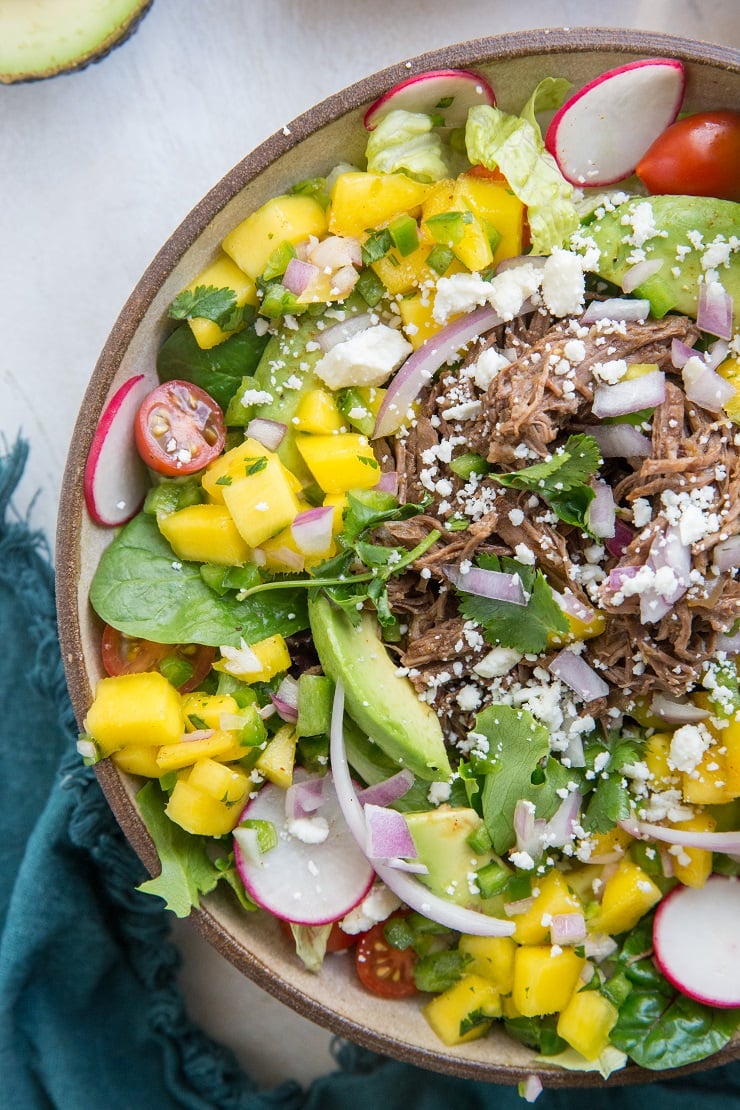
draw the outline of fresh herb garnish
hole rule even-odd
[[[587,531],[587,510],[595,495],[589,481],[597,473],[602,460],[596,440],[591,436],[581,434],[569,437],[565,445],[557,450],[550,459],[506,474],[491,475],[495,480],[508,488],[533,491],[541,497],[564,523],[568,523]]]
[[[238,324],[237,317],[239,313],[236,293],[233,289],[201,285],[192,290],[184,290],[173,301],[169,309],[170,318],[180,320],[198,318],[208,319],[226,330],[233,330]]]
[[[622,772],[623,767],[637,762],[640,758],[639,743],[635,738],[616,738],[612,747],[601,744],[590,745],[586,752],[586,766],[593,773],[595,760],[599,762],[600,776],[589,798],[589,803],[582,821],[584,829],[588,832],[602,833],[613,829],[619,821],[627,819],[630,814],[630,793]],[[609,758],[604,762],[605,752]]]
[[[362,246],[361,251],[363,265],[368,266],[384,257],[390,250],[393,244],[390,231],[387,228],[370,232]]]
[[[248,476],[258,473],[266,468],[268,464],[267,456],[260,456],[255,458],[250,458],[245,460],[245,473]]]

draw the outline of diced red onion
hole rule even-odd
[[[603,458],[617,458],[648,457],[652,456],[652,441],[633,425],[625,423],[610,425],[595,425],[589,428],[589,434],[596,440]]]
[[[283,423],[259,417],[253,419],[247,424],[246,431],[247,436],[256,440],[269,450],[276,451],[280,445],[287,431],[287,426]]]
[[[685,364],[688,359],[697,355],[696,349],[689,346],[681,340],[674,338],[671,344],[671,357],[672,365],[677,369],[681,369]]]
[[[332,506],[319,506],[300,513],[295,517],[291,525],[291,533],[297,547],[303,555],[322,554],[328,550],[331,544],[334,510]]]
[[[347,264],[336,271],[331,276],[331,292],[333,296],[346,297],[354,287],[359,279],[359,273],[351,264]]]
[[[723,339],[717,339],[711,346],[705,356],[708,366],[712,369],[716,369],[728,356],[730,352],[730,346],[729,342]]]
[[[516,916],[528,912],[532,907],[535,900],[533,896],[511,902],[504,903],[504,910],[509,917]]]
[[[369,804],[377,806],[386,807],[403,797],[410,789],[414,782],[414,775],[409,769],[403,769],[392,776],[378,783],[368,787],[358,793],[358,797],[362,805]]]
[[[407,823],[402,813],[389,808],[366,803],[363,807],[367,833],[365,853],[370,861],[393,859],[397,857],[411,859],[418,854]]]
[[[671,879],[674,875],[674,857],[666,847],[662,846],[658,850],[659,855],[664,876]]]
[[[305,566],[305,560],[302,554],[285,545],[280,546],[271,550],[271,556],[274,560],[290,570],[299,573],[303,571]]]
[[[270,695],[272,702],[281,718],[287,722],[293,723],[297,720],[298,712],[298,681],[290,675],[286,675],[281,682],[275,693]]]
[[[535,817],[535,807],[532,801],[521,799],[516,802],[513,817],[513,825],[516,838],[516,851],[527,853],[533,860],[537,860],[542,853],[545,842],[546,830],[546,823],[544,819]]]
[[[388,867],[414,875],[429,875],[429,870],[426,865],[419,862],[409,860],[398,857],[394,857],[384,861]]]
[[[587,933],[584,915],[578,912],[554,914],[550,925],[550,933],[551,943],[557,945],[567,945],[580,944],[585,938]]]
[[[715,371],[699,356],[694,356],[685,362],[682,372],[685,395],[689,400],[710,412],[717,413],[722,411],[724,405],[735,396],[736,388],[731,382],[724,378]]]
[[[543,1084],[538,1076],[531,1074],[520,1084],[519,1093],[524,1100],[529,1103],[533,1103],[543,1091]]]
[[[620,592],[625,582],[634,578],[639,573],[640,567],[632,565],[626,565],[614,568],[609,574],[608,581],[608,589],[614,593]]]
[[[689,587],[692,565],[690,547],[681,540],[679,529],[676,525],[669,525],[662,535],[656,535],[652,542],[648,559],[648,565],[656,572],[667,567],[673,571],[676,581],[673,591],[662,594],[668,602],[674,603],[681,598]]]
[[[618,949],[618,944],[612,937],[606,934],[592,934],[586,938],[584,946],[584,952],[587,958],[599,963],[608,958]]]
[[[361,245],[356,238],[348,236],[331,235],[309,247],[307,254],[309,261],[322,270],[336,271],[345,266],[353,264],[359,267],[362,263]]]
[[[564,592],[559,592],[553,589],[552,594],[558,605],[563,612],[588,625],[594,619],[595,613],[593,608],[583,603],[580,599],[575,596],[569,588],[566,588]]]
[[[612,385],[600,384],[595,388],[592,406],[593,415],[602,419],[620,416],[657,406],[665,400],[665,374],[658,370],[634,379],[623,380]]]
[[[182,737],[182,742],[186,743],[208,739],[212,736],[215,730],[206,728],[184,733]]]
[[[616,509],[612,489],[606,482],[596,479],[592,483],[595,495],[588,507],[587,514],[588,527],[592,534],[598,538],[611,538],[615,535]]]
[[[563,761],[568,760],[571,767],[584,767],[586,762],[583,738],[580,733],[574,732],[569,735],[567,747],[563,753]]]
[[[561,803],[553,817],[547,822],[545,832],[545,842],[547,846],[562,847],[573,839],[574,826],[579,817],[582,800],[582,794],[576,790],[569,794]]]
[[[699,289],[697,315],[696,319],[698,327],[703,331],[722,339],[731,340],[733,333],[733,299],[724,289],[719,282],[700,282]]]
[[[361,313],[356,315],[348,314],[346,319],[318,333],[316,339],[322,351],[326,353],[339,343],[344,342],[356,334],[372,326],[372,319],[369,313]]]
[[[463,933],[486,936],[509,936],[515,931],[515,923],[459,906],[436,895],[413,875],[404,873],[377,860],[373,866],[380,879],[407,905],[429,919]],[[334,784],[342,813],[355,840],[363,850],[366,842],[366,824],[363,811],[352,783],[344,742],[343,724],[344,704],[344,689],[340,680],[336,683],[330,734],[330,754]]]
[[[689,848],[695,848],[735,856],[740,854],[740,831],[704,832],[675,829],[630,818],[618,824],[631,834],[644,839],[650,839]]]
[[[638,322],[646,320],[650,312],[650,302],[645,299],[619,298],[611,298],[604,300],[592,300],[589,304],[581,318],[580,322],[584,325],[597,322],[604,319],[617,321],[632,322]]]
[[[528,603],[528,598],[519,575],[472,567],[464,574],[459,566],[446,565],[441,568],[446,576],[456,588],[466,593],[523,606]]]
[[[582,657],[565,648],[549,664],[548,669],[571,689],[586,703],[607,696],[609,692],[609,686]]]
[[[325,801],[324,790],[325,778],[311,778],[293,783],[286,789],[285,806],[285,815],[287,821],[299,820],[311,816],[319,810]]]
[[[730,654],[740,653],[740,631],[733,635],[727,634],[722,634],[718,637],[716,646],[718,651]]]
[[[492,307],[484,306],[461,316],[449,323],[408,357],[389,385],[378,414],[373,434],[373,439],[394,433],[406,420],[409,408],[424,387],[430,383],[437,370],[455,356],[459,350],[472,340],[486,333],[503,322],[501,317]],[[532,307],[526,301],[518,315],[522,315]]]
[[[710,715],[708,711],[687,700],[681,701],[673,699],[662,693],[658,693],[653,696],[650,706],[651,712],[666,722],[676,724],[686,724],[698,722],[704,720]]]
[[[298,296],[304,293],[308,287],[320,272],[318,266],[310,262],[302,261],[296,257],[290,260],[283,276],[282,283],[288,291]]]
[[[663,259],[649,259],[637,263],[632,266],[624,273],[621,283],[621,287],[625,293],[630,293],[645,281],[659,271],[663,265]]]
[[[734,534],[716,545],[712,551],[713,564],[719,571],[728,571],[740,567],[740,534]]]
[[[375,488],[379,491],[390,493],[396,497],[398,490],[398,473],[395,471],[389,471],[382,474]]]
[[[615,519],[615,533],[613,537],[606,538],[605,545],[610,554],[617,558],[621,558],[629,547],[634,537],[633,529],[618,517]]]

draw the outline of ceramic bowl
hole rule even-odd
[[[79,723],[86,714],[95,682],[101,677],[99,623],[88,603],[88,588],[101,552],[112,538],[110,531],[93,524],[85,509],[82,475],[93,434],[107,397],[142,365],[152,365],[167,328],[166,313],[170,301],[213,257],[224,234],[263,202],[298,180],[327,172],[335,163],[360,158],[364,147],[363,110],[383,92],[412,73],[443,67],[470,67],[488,77],[504,110],[518,111],[538,80],[546,74],[566,76],[577,88],[601,72],[624,62],[654,56],[681,58],[689,74],[685,106],[691,110],[737,106],[740,101],[740,53],[727,48],[655,34],[602,29],[555,29],[524,32],[461,43],[402,62],[366,78],[315,106],[250,153],[205,196],[163,246],[126,302],[94,369],[77,422],[64,478],[58,539],[58,598],[61,641],[69,687]],[[309,974],[297,961],[274,919],[263,913],[243,914],[228,895],[207,897],[200,911],[193,914],[194,925],[238,971],[311,1020],[348,1039],[382,1053],[438,1071],[495,1082],[514,1083],[536,1071],[546,1086],[597,1085],[603,1081],[595,1073],[577,1074],[535,1064],[533,1054],[501,1033],[455,1048],[445,1048],[432,1033],[414,1000],[392,1003],[371,996],[362,989],[345,959],[329,959],[320,975]],[[106,761],[96,767],[100,783],[124,832],[149,870],[158,871],[157,857],[133,801],[138,783]],[[611,1075],[609,1085],[647,1081],[656,1075],[631,1066]],[[711,1060],[716,1064],[740,1054],[739,1040]]]

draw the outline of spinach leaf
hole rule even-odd
[[[288,635],[308,628],[305,590],[280,588],[239,602],[232,593],[218,597],[203,581],[199,564],[178,561],[151,516],[141,513],[126,525],[103,554],[90,588],[90,603],[102,620],[128,635],[164,643],[194,643],[212,646],[239,645],[242,638],[252,643],[277,633]]]
[[[687,1065],[704,1059],[715,1053],[729,1041],[740,1023],[740,1011],[711,1008],[680,994],[663,981],[665,986],[662,990],[634,988],[621,1006],[617,1022],[610,1034],[611,1043],[627,1053],[636,1064],[651,1070],[660,1070]]]
[[[203,351],[198,345],[189,326],[184,325],[177,328],[164,342],[157,357],[157,372],[161,382],[177,379],[188,381],[206,390],[224,411],[239,387],[243,376],[252,374],[257,366],[268,340],[268,335],[258,336],[253,327],[247,327],[211,349]]]

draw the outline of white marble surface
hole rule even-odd
[[[32,456],[15,506],[53,538],[59,486],[75,418],[89,374],[117,312],[151,257],[196,201],[252,147],[315,102],[375,70],[407,56],[468,38],[551,25],[637,27],[740,47],[740,9],[735,0],[563,0],[555,6],[551,0],[469,0],[454,6],[443,0],[158,0],[133,39],[101,64],[62,79],[0,89],[0,435],[12,440],[20,427],[32,444]],[[303,1021],[238,975],[184,924],[176,932],[185,957],[184,984],[193,1016],[234,1049],[256,1079],[271,1085],[290,1075],[306,1081],[330,1068],[329,1035]]]

